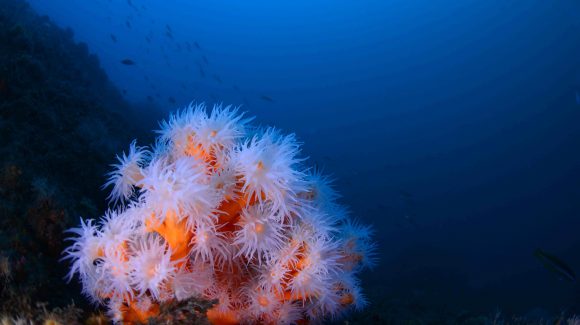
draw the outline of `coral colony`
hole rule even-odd
[[[349,219],[345,208],[336,202],[338,195],[333,189],[329,178],[303,166],[304,159],[299,158],[300,146],[293,134],[284,135],[274,128],[250,128],[249,119],[232,107],[214,106],[209,115],[203,104],[194,104],[171,116],[162,126],[155,146],[150,150],[132,143],[127,154],[123,153],[105,185],[113,187],[109,198],[118,208],[109,211],[98,221],[81,219],[81,227],[72,229],[72,244],[63,254],[71,263],[68,279],[78,274],[85,294],[95,303],[106,304],[111,318],[118,323],[146,322],[148,318],[158,314],[160,303],[196,297],[219,301],[206,314],[212,324],[262,323],[267,324],[309,323],[339,318],[350,310],[364,307],[366,302],[359,286],[358,273],[374,263],[374,246],[370,238],[371,229]]]

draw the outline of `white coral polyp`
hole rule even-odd
[[[191,250],[190,252],[193,257],[202,261],[222,266],[228,261],[230,253],[228,243],[224,234],[218,231],[215,225],[212,225],[204,223],[198,223],[195,227],[191,244]]]
[[[108,250],[103,257],[100,258],[97,263],[97,285],[96,289],[101,297],[107,297],[115,299],[127,299],[133,296],[133,291],[130,282],[129,274],[130,272],[130,266],[126,259],[123,251]]]
[[[268,319],[279,306],[280,302],[276,295],[275,291],[264,288],[258,287],[247,287],[247,298],[249,299],[250,303],[248,310],[250,317],[254,319],[259,319],[262,317]]]
[[[213,109],[209,115],[204,118],[199,119],[195,129],[196,139],[204,150],[208,151],[221,151],[227,148],[231,148],[240,138],[244,136],[245,125],[252,119],[243,119],[243,113],[238,115],[238,109],[231,106],[214,105]]]
[[[236,151],[236,170],[244,184],[242,190],[249,197],[261,202],[265,201],[266,196],[273,203],[275,208],[285,208],[287,200],[293,201],[297,190],[291,185],[296,185],[304,178],[304,173],[296,169],[297,165],[301,160],[297,156],[299,152],[299,146],[293,134],[285,136],[280,135],[275,129],[269,128],[260,136],[255,136],[238,147]]]
[[[172,157],[178,157],[186,155],[192,140],[196,135],[195,131],[198,127],[200,121],[206,118],[205,107],[204,103],[196,104],[191,103],[188,107],[171,115],[168,121],[163,121],[161,124],[162,129],[157,132],[160,134],[159,142],[168,145],[171,149],[170,153]]]
[[[150,235],[136,241],[131,248],[134,255],[130,258],[129,263],[130,267],[129,282],[141,296],[148,291],[155,299],[160,300],[163,298],[162,294],[169,282],[175,275],[177,270],[176,266],[176,262],[171,260],[171,251],[161,237]]]
[[[215,172],[212,176],[210,180],[210,185],[216,192],[220,197],[227,201],[235,199],[239,196],[238,190],[236,187],[236,174],[232,167],[227,166]]]
[[[202,296],[206,290],[212,286],[214,281],[213,272],[210,265],[202,263],[198,263],[192,268],[194,269],[190,271],[184,268],[179,269],[171,282],[172,288],[176,299],[181,301],[194,296]]]
[[[245,256],[249,260],[256,254],[258,263],[261,263],[263,257],[270,257],[270,252],[279,250],[282,246],[285,238],[285,225],[277,221],[276,213],[270,204],[257,204],[243,210],[238,223],[239,229],[235,231],[235,237],[234,244],[240,246],[237,255]]]
[[[99,235],[100,246],[105,252],[122,250],[124,243],[132,237],[136,225],[133,219],[114,210],[108,210],[105,214],[100,223],[100,237]]]
[[[210,214],[215,204],[214,193],[209,185],[209,179],[204,168],[203,163],[196,159],[191,157],[181,157],[172,163],[168,163],[167,159],[160,159],[152,162],[150,166],[146,169],[144,178],[138,183],[142,188],[143,198],[149,207],[160,215],[160,222],[169,213],[175,213],[181,216],[190,216],[194,219],[200,219]]]
[[[93,223],[92,219],[85,221],[81,219],[81,227],[68,230],[68,232],[78,235],[75,237],[70,237],[66,239],[73,241],[73,244],[65,249],[63,260],[69,259],[72,261],[69,273],[67,275],[68,280],[72,279],[75,273],[78,273],[82,280],[94,270],[93,262],[100,256],[99,253],[102,248],[99,233],[97,227]]]
[[[136,146],[136,141],[133,141],[130,146],[128,155],[123,152],[122,156],[117,156],[118,164],[113,164],[114,170],[108,174],[109,178],[103,187],[114,186],[108,198],[110,200],[116,202],[127,200],[133,195],[134,187],[142,177],[141,167],[145,162],[148,156],[148,151],[143,147]]]
[[[284,135],[270,127],[248,135],[246,130],[256,130],[236,107],[216,105],[208,115],[205,104],[191,104],[161,124],[160,135],[151,150],[131,143],[128,154],[122,153],[108,178],[105,186],[113,186],[109,198],[124,205],[106,212],[99,222],[81,220],[80,227],[71,229],[71,245],[65,249],[63,259],[70,262],[69,280],[76,274],[82,283],[84,293],[93,302],[108,305],[110,319],[117,323],[148,323],[148,317],[157,316],[162,303],[194,297],[220,301],[206,314],[211,322],[279,324],[318,323],[337,318],[350,310],[363,308],[367,302],[360,288],[358,273],[374,264],[376,254],[371,228],[349,220],[346,208],[341,205],[328,177],[303,165],[295,135]]]

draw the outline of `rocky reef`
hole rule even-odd
[[[132,137],[138,136],[139,131],[128,122],[133,110],[123,99],[99,65],[99,59],[90,52],[86,44],[75,42],[72,30],[62,30],[47,18],[38,15],[22,0],[0,0],[0,107],[0,302],[0,313],[9,319],[23,318],[35,321],[51,317],[62,323],[71,324],[84,317],[82,310],[93,310],[79,295],[75,285],[67,285],[63,278],[66,273],[66,264],[59,262],[64,245],[65,229],[78,222],[78,215],[92,215],[105,208],[105,194],[100,190],[108,164],[113,163],[114,155]]]

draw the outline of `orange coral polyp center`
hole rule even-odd
[[[134,163],[129,166],[125,167],[124,172],[125,175],[134,183],[141,181],[144,177],[139,167],[136,163]]]
[[[155,266],[151,266],[148,268],[147,275],[149,278],[153,278],[156,274],[156,270]]]
[[[348,293],[344,295],[340,298],[340,303],[343,305],[349,305],[353,303],[354,302],[354,298],[352,294]]]
[[[263,224],[259,223],[255,225],[255,229],[256,233],[261,234],[264,232],[265,228]]]
[[[204,150],[203,149],[200,143],[197,143],[194,139],[194,135],[189,135],[188,138],[187,144],[184,151],[186,155],[197,158],[204,161],[208,162],[212,160],[209,154]]]
[[[265,296],[260,296],[258,299],[258,303],[263,307],[265,307],[269,305],[269,301],[267,297]]]
[[[212,130],[210,133],[211,138],[212,137],[215,137],[217,135],[217,131],[216,130]]]

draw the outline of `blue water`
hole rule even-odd
[[[169,113],[193,100],[239,104],[261,123],[277,126],[296,135],[304,142],[303,153],[337,179],[337,187],[356,216],[375,226],[381,264],[364,279],[372,302],[405,297],[429,300],[433,303],[486,312],[498,309],[523,315],[539,308],[553,314],[562,310],[580,313],[580,288],[546,271],[532,253],[537,247],[553,253],[580,273],[580,103],[576,103],[576,91],[580,91],[580,3],[572,0],[484,1],[405,0],[185,1],[30,0],[33,7],[62,26],[72,28],[76,40],[87,43],[91,52],[96,53],[110,78],[145,115],[152,106]],[[120,60],[131,59],[136,65],[121,65]]]

